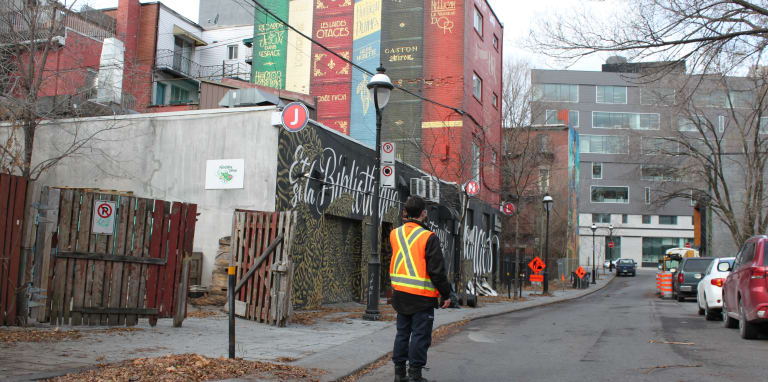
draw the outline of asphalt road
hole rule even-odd
[[[741,340],[737,330],[723,328],[720,322],[707,321],[697,314],[695,299],[681,303],[671,300],[662,300],[655,296],[655,272],[641,270],[636,277],[618,277],[603,290],[576,300],[474,321],[457,334],[430,349],[428,367],[424,375],[432,381],[619,381],[767,381],[768,373],[764,363],[768,352],[768,336],[754,341]],[[360,379],[367,382],[393,380],[393,368],[391,363]],[[671,344],[667,342],[680,342],[693,344]]]

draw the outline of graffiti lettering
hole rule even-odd
[[[345,195],[350,195],[352,199],[351,212],[357,215],[368,216],[372,215],[372,195],[375,172],[373,167],[369,165],[364,168],[357,164],[356,159],[347,164],[343,155],[338,155],[334,149],[326,147],[318,158],[308,158],[303,145],[299,145],[295,150],[294,159],[289,171],[289,179],[292,189],[291,203],[294,208],[301,203],[312,205],[319,214],[332,203]],[[382,188],[379,203],[380,211],[384,212],[395,206],[400,194],[394,189]],[[322,182],[317,193],[310,186],[310,182]],[[321,178],[310,179],[308,175],[319,171]]]
[[[492,249],[494,243],[499,249],[499,239],[497,235],[492,235],[484,230],[476,226],[470,228],[466,225],[464,233],[464,258],[472,260],[474,275],[481,275],[493,271],[493,256]]]

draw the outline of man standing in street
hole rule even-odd
[[[439,240],[435,234],[427,229],[425,224],[426,216],[425,202],[420,196],[410,196],[405,204],[405,223],[391,232],[390,239],[393,253],[390,268],[390,277],[393,290],[392,305],[397,313],[397,328],[392,359],[395,366],[395,382],[428,381],[422,377],[422,368],[426,365],[428,348],[431,344],[431,336],[434,318],[434,310],[438,305],[438,297],[442,296],[444,300],[441,307],[446,309],[451,303],[451,287],[447,279],[446,270]],[[408,367],[406,377],[406,360]]]

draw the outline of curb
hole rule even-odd
[[[481,314],[477,316],[464,319],[470,322],[480,319],[495,317],[514,312],[524,311],[571,301],[585,297],[595,293],[603,289],[612,283],[616,279],[616,275],[612,275],[612,278],[607,282],[598,287],[591,289],[584,294],[555,301],[549,301],[536,305],[518,308],[514,308],[500,312]],[[338,382],[353,375],[385,358],[389,357],[391,352],[390,351],[373,361],[362,365],[354,370],[344,375],[336,377],[332,379],[320,379],[324,381]],[[464,320],[458,320],[451,322],[445,323],[437,327],[433,328],[433,333],[439,329]]]

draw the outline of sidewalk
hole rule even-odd
[[[142,357],[154,357],[169,354],[195,353],[210,357],[226,356],[228,347],[228,321],[224,313],[209,318],[186,318],[182,328],[172,328],[172,320],[159,320],[156,327],[151,329],[145,321],[137,326],[138,331],[104,331],[104,327],[76,327],[82,337],[78,339],[56,342],[0,344],[0,379],[25,381],[58,375],[97,365]],[[236,321],[236,356],[249,360],[287,362],[291,365],[325,370],[329,372],[321,377],[321,381],[334,381],[354,373],[390,352],[395,329],[393,321],[365,321],[360,318],[339,320],[320,320],[311,325],[290,324],[284,328],[277,328],[240,319]],[[535,296],[524,302],[486,303],[477,308],[446,309],[436,311],[434,328],[464,320],[471,320],[573,299],[592,293],[604,287],[613,279],[614,275],[605,275],[594,285],[582,290],[555,290],[552,297]]]

